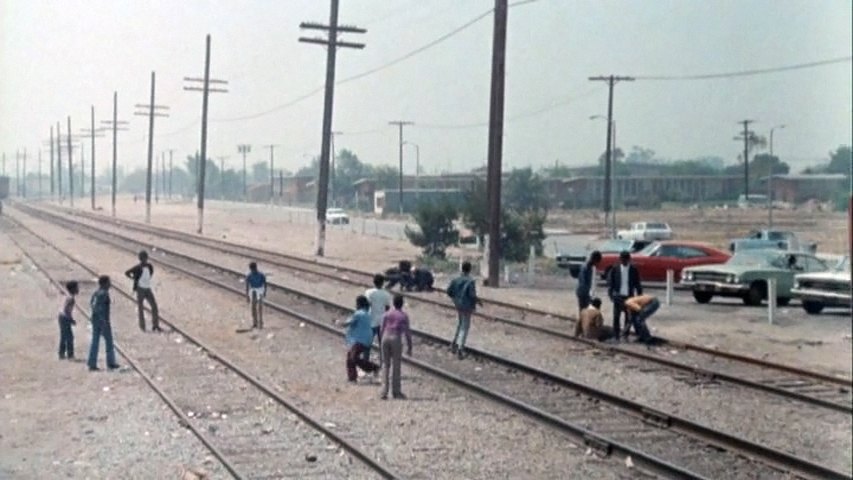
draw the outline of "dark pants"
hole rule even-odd
[[[60,314],[58,320],[60,331],[59,356],[61,358],[74,358],[74,337],[72,327],[72,319],[64,315]]]
[[[138,312],[139,328],[144,331],[145,329],[144,303],[147,299],[152,315],[152,329],[159,329],[159,320],[158,307],[152,290],[145,288],[137,288],[136,292]]]
[[[576,293],[579,308],[579,312],[588,307],[591,301],[591,297],[588,293],[584,294],[580,293]]]
[[[639,311],[630,316],[633,324],[640,341],[644,342],[648,342],[652,340],[652,337],[645,321],[660,308],[660,304],[658,300],[654,299]]]
[[[350,348],[347,353],[346,365],[348,381],[355,382],[357,379],[357,374],[356,367],[357,367],[368,373],[376,371],[380,368],[378,365],[369,361],[364,358],[364,350],[368,348],[368,347],[359,343],[355,343]]]
[[[379,363],[382,364],[382,357],[383,353],[381,345],[382,339],[381,331],[381,327],[372,327],[373,333],[373,339],[377,339],[379,346],[378,353],[379,351]],[[366,346],[364,350],[363,357],[365,361],[369,361],[372,348],[372,346]]]
[[[414,288],[414,282],[412,276],[409,272],[402,272],[396,275],[387,276],[388,283],[385,289],[390,290],[399,283],[400,285],[400,289],[410,291]]]
[[[102,320],[92,320],[92,337],[88,360],[88,365],[91,370],[97,367],[97,358],[98,354],[100,337],[103,336],[105,342],[106,358],[107,367],[113,367],[117,365],[114,348],[110,322]]]
[[[613,323],[612,325],[614,338],[619,338],[621,334],[621,317],[625,309],[624,303],[627,298],[619,295],[615,295],[611,298],[613,303]],[[626,320],[626,335],[629,328],[627,318]]]

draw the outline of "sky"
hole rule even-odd
[[[169,106],[170,117],[155,119],[154,154],[173,148],[180,159],[200,149],[201,93],[183,90],[183,77],[203,75],[205,35],[212,36],[211,77],[228,81],[228,93],[210,94],[208,154],[237,169],[241,164],[237,144],[251,144],[249,163],[268,159],[273,144],[276,168],[297,169],[320,151],[326,54],[323,46],[298,42],[299,35],[316,36],[316,31],[300,31],[300,21],[329,22],[329,2],[318,0],[149,0],[0,0],[0,149],[12,170],[17,150],[48,159],[50,128],[60,122],[64,135],[70,115],[72,134],[90,126],[90,106],[95,108],[96,124],[112,118],[112,92],[118,91],[118,119],[130,121],[129,132],[119,132],[119,162],[129,170],[143,165],[147,155],[147,118],[134,115],[134,105],[149,103],[151,71],[156,71],[156,103]],[[853,9],[850,0],[537,0],[509,8],[503,168],[593,164],[605,147],[606,122],[589,117],[607,113],[607,85],[587,80],[595,75],[676,76],[731,72],[787,66],[851,56]],[[468,170],[486,164],[493,20],[491,0],[341,0],[340,23],[367,28],[367,34],[343,34],[340,39],[365,43],[367,48],[338,50],[334,112],[335,148],[353,150],[365,163],[398,165],[398,129],[387,122],[406,119],[405,140],[418,146],[421,167],[427,172]],[[741,119],[752,119],[755,132],[767,136],[774,125],[787,125],[774,133],[774,152],[798,170],[828,157],[829,150],[851,143],[853,84],[850,60],[813,68],[711,80],[638,80],[616,84],[613,103],[617,145],[627,152],[634,145],[650,148],[667,160],[717,155],[734,164],[743,145],[735,141]],[[391,63],[481,16],[479,20],[437,44],[396,63]],[[99,163],[111,157],[111,137],[95,141]],[[404,170],[414,173],[416,149],[405,146]]]

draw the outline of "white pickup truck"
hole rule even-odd
[[[617,239],[645,241],[668,240],[672,239],[673,233],[668,224],[659,222],[639,222],[632,223],[630,229],[626,230],[619,230],[617,233]]]

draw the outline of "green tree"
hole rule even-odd
[[[378,166],[372,167],[372,173],[371,177],[376,181],[376,189],[389,189],[397,187],[399,182],[399,172],[397,168],[389,165],[380,165]]]
[[[269,164],[267,161],[261,161],[254,163],[251,167],[251,171],[249,179],[252,183],[265,183],[269,182],[270,177]]]
[[[631,151],[625,158],[625,162],[629,164],[647,164],[656,163],[655,154],[654,150],[645,148],[640,146],[635,145],[631,147]]]
[[[829,164],[826,168],[826,173],[842,173],[840,174],[850,175],[851,169],[851,164],[853,164],[853,155],[851,155],[851,147],[848,145],[841,145],[833,152],[829,152],[830,160]]]
[[[502,218],[501,257],[507,261],[524,262],[529,259],[530,247],[533,247],[537,256],[542,255],[543,251],[543,242],[545,238],[544,229],[544,224],[547,217],[545,213],[536,211],[518,212],[510,210],[503,213]]]
[[[413,245],[420,247],[425,256],[445,259],[447,247],[458,244],[459,233],[455,227],[454,222],[457,217],[457,210],[450,204],[421,203],[414,214],[414,218],[420,230],[411,229],[407,226],[405,230],[406,236]]]
[[[790,172],[790,167],[787,163],[780,161],[778,156],[767,154],[756,154],[750,163],[750,170],[756,173],[756,178],[764,176],[772,170],[772,174],[786,174]]]
[[[548,196],[544,181],[539,175],[534,174],[531,168],[513,169],[506,181],[503,194],[504,207],[521,212],[532,211],[547,211],[548,207]]]

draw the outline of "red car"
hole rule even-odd
[[[677,241],[662,241],[653,243],[642,250],[631,255],[631,261],[638,269],[641,280],[646,281],[661,282],[666,281],[666,272],[670,269],[674,271],[674,282],[679,282],[681,278],[681,269],[697,265],[718,264],[725,263],[731,257],[730,253],[701,242]],[[611,267],[619,264],[619,254],[605,254],[597,268],[602,274],[602,279],[607,279]]]

